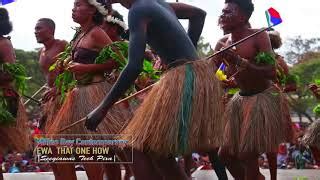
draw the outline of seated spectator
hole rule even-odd
[[[287,146],[285,143],[281,143],[279,146],[277,158],[277,167],[283,169],[285,169],[287,166],[288,159]]]

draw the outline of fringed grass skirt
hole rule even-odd
[[[279,144],[283,142],[289,142],[292,140],[293,134],[288,104],[285,96],[275,87],[273,86],[268,89],[255,95],[249,96],[242,96],[237,92],[227,105],[225,115],[225,119],[227,122],[225,132],[224,145],[230,148],[231,153],[248,152],[255,152],[259,153],[268,152],[273,152],[277,149]]]
[[[113,106],[108,112],[104,120],[99,124],[98,129],[97,127],[98,132],[94,133],[86,129],[83,122],[76,125],[62,132],[60,130],[73,123],[83,118],[98,106],[105,96],[107,92],[111,89],[112,85],[105,81],[104,82],[94,83],[87,85],[83,86],[79,86],[75,88],[68,93],[64,103],[61,107],[48,131],[48,134],[116,134],[125,126],[127,121],[133,116],[129,110],[118,106]]]
[[[0,126],[0,153],[4,153],[9,150],[14,150],[20,152],[24,152],[31,149],[31,143],[30,130],[27,123],[28,121],[28,117],[22,102],[20,100],[20,102],[17,115],[16,122],[14,125],[6,126]]]
[[[309,145],[316,146],[319,150],[320,148],[320,122],[319,120],[314,122],[313,122],[307,130],[303,138],[303,142],[307,145]]]
[[[43,104],[41,109],[42,109],[43,122],[41,122],[41,128],[45,133],[49,129],[58,113],[60,108],[62,104],[61,100],[61,96],[57,96],[53,99],[51,99],[47,102]]]
[[[195,151],[208,150],[220,146],[222,141],[223,129],[222,113],[223,111],[222,96],[223,92],[220,83],[215,76],[214,65],[208,61],[200,60],[182,65],[165,72],[157,84],[153,87],[135,113],[133,118],[122,132],[123,135],[118,139],[129,140],[135,149],[156,155],[166,156],[188,154]]]

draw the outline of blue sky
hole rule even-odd
[[[32,50],[42,46],[36,42],[34,35],[34,26],[38,19],[45,17],[52,18],[56,23],[56,38],[68,40],[72,38],[74,31],[70,28],[76,26],[76,24],[72,22],[71,14],[71,10],[73,6],[73,0],[16,0],[16,2],[5,6],[9,11],[11,20],[13,22],[14,30],[11,34],[14,47],[17,48],[27,50]],[[307,0],[303,1],[295,0],[254,0],[255,7],[255,11],[250,21],[253,27],[263,27],[267,25],[264,11],[270,7],[273,7],[279,11],[284,22],[275,28],[281,33],[283,38],[293,37],[301,34],[302,38],[320,37],[320,22],[319,20],[320,0]],[[224,3],[224,0],[179,0],[179,1],[197,6],[207,11],[207,16],[202,36],[205,36],[205,41],[209,42],[213,46],[222,34],[222,32],[217,25],[217,18],[220,13]],[[113,7],[126,17],[128,11],[119,5]],[[186,27],[187,23],[182,22]],[[171,3],[173,0],[169,0]]]

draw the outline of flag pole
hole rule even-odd
[[[226,47],[215,53],[207,57],[206,59],[210,59],[215,56],[222,53],[223,52],[229,49],[230,49],[235,46],[255,36],[267,30],[272,27],[273,27],[273,25],[268,27],[267,27],[260,30],[240,40],[232,44],[227,47]]]

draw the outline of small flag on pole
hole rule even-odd
[[[227,80],[227,77],[224,73],[224,72],[226,68],[225,64],[223,63],[221,63],[217,71],[216,70],[216,74],[215,74],[217,78],[221,81]]]
[[[277,25],[283,22],[282,21],[282,20],[279,13],[273,8],[272,7],[267,10],[265,12],[269,28],[270,27],[272,27]]]
[[[14,0],[0,0],[0,5],[5,5],[11,3],[16,1]]]

